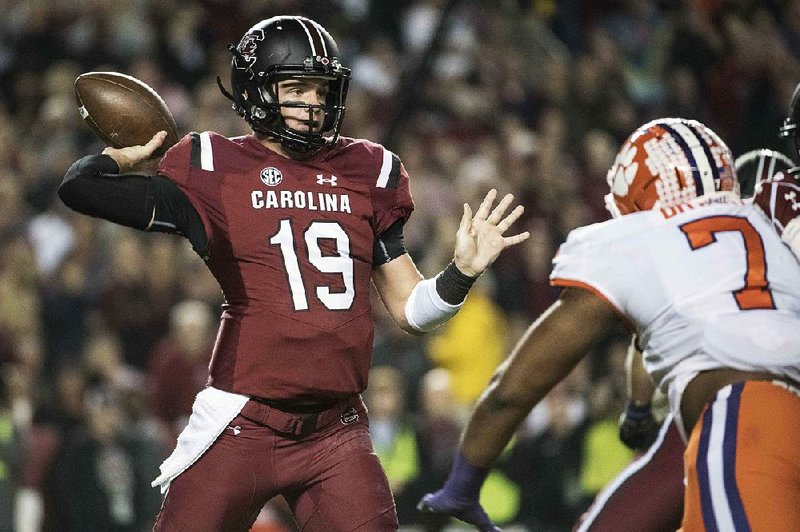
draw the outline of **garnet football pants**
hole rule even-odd
[[[298,436],[282,434],[241,414],[237,416],[202,457],[172,482],[155,526],[156,531],[189,531],[196,532],[247,531],[266,501],[279,494],[284,496],[291,507],[299,529],[303,531],[382,531],[397,530],[398,526],[394,503],[385,474],[373,449],[369,433],[366,412],[362,404],[357,409],[357,418],[343,416],[330,425],[308,435]]]
[[[800,394],[777,381],[749,381],[723,387],[708,405],[693,429],[685,455],[687,482],[683,532],[710,531],[790,532],[800,530]]]
[[[684,488],[683,481],[683,454],[686,447],[670,414],[663,422],[656,440],[647,451],[628,466],[607,486],[600,492],[575,529],[576,532],[674,532],[680,524],[683,507]]]

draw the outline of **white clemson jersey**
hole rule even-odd
[[[700,371],[723,367],[752,371],[767,371],[800,381],[800,263],[785,244],[762,212],[729,193],[717,193],[671,209],[638,212],[572,231],[554,259],[551,283],[558,286],[578,286],[591,290],[611,303],[628,321],[639,337],[639,346],[645,353],[645,367],[659,387],[668,393],[672,411],[679,415],[680,398],[687,384]]]

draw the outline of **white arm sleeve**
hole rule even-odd
[[[444,301],[436,290],[436,277],[419,282],[412,291],[405,305],[405,317],[410,326],[419,332],[427,332],[431,331],[447,321],[456,314],[463,304],[452,305]]]

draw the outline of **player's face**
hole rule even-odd
[[[282,104],[299,104],[303,107],[282,107],[282,114],[288,127],[300,131],[317,130],[321,128],[324,118],[324,113],[321,107],[316,107],[311,110],[308,106],[321,106],[325,104],[329,89],[329,81],[321,78],[297,78],[280,81],[277,85],[277,91],[278,101]]]

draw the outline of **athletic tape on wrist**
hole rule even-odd
[[[465,299],[468,292],[477,279],[477,277],[473,278],[464,274],[458,269],[452,260],[445,269],[436,276],[436,288],[437,292],[444,301],[450,304],[461,304]]]

